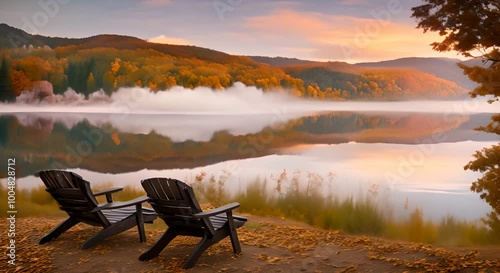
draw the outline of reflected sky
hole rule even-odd
[[[395,153],[390,149],[380,144],[430,144],[471,141],[498,141],[498,136],[472,130],[489,122],[489,114],[459,115],[446,115],[433,113],[364,112],[323,112],[312,114],[283,116],[279,119],[272,115],[190,115],[168,114],[154,115],[134,114],[123,120],[115,120],[108,114],[40,113],[10,113],[0,115],[0,155],[17,157],[25,166],[19,176],[31,175],[42,169],[55,168],[80,168],[103,173],[121,173],[138,171],[145,168],[158,170],[180,168],[193,168],[231,160],[261,157],[299,148],[303,145],[338,144],[352,142],[373,144],[381,152],[368,155],[376,162],[378,158]],[[372,151],[363,146],[359,152]],[[430,154],[428,160],[434,159]]]
[[[477,220],[490,210],[489,206],[479,199],[478,195],[469,191],[470,183],[480,176],[476,173],[463,170],[463,166],[470,159],[473,152],[482,147],[495,144],[495,142],[487,142],[465,141],[466,142],[432,144],[432,148],[421,145],[351,143],[332,145],[309,145],[282,151],[278,154],[255,158],[228,161],[206,166],[186,169],[152,170],[143,169],[135,172],[115,174],[106,174],[80,169],[73,169],[95,185],[111,183],[117,186],[131,185],[140,188],[139,181],[149,177],[173,177],[187,181],[194,181],[195,176],[203,172],[226,181],[225,186],[228,191],[235,193],[244,190],[248,182],[266,180],[269,192],[275,192],[276,180],[283,171],[287,172],[288,180],[295,176],[305,183],[311,180],[310,175],[322,181],[323,193],[333,192],[334,196],[362,198],[368,196],[374,198],[383,208],[393,211],[396,216],[406,216],[417,207],[422,208],[426,217],[437,220],[446,215],[452,215],[460,219]],[[19,187],[29,188],[40,185],[40,181],[32,176],[18,180]],[[414,154],[425,154],[420,160],[416,161]],[[369,190],[376,186],[375,194]],[[408,209],[404,208],[408,199]]]

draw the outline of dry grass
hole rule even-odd
[[[460,246],[487,245],[499,243],[498,237],[483,225],[453,218],[449,216],[438,222],[433,222],[424,218],[422,210],[417,209],[409,213],[409,217],[402,219],[397,219],[389,212],[374,201],[371,196],[377,194],[372,192],[367,194],[366,198],[356,198],[350,197],[342,199],[330,193],[324,194],[321,190],[324,183],[332,183],[334,176],[330,174],[327,182],[317,174],[306,174],[307,181],[300,181],[300,173],[296,172],[291,175],[284,171],[279,176],[269,179],[257,179],[248,183],[245,189],[239,192],[231,194],[226,191],[226,182],[229,175],[225,173],[218,177],[201,173],[188,182],[194,189],[201,202],[216,206],[235,201],[240,203],[239,211],[254,215],[267,216],[283,219],[293,219],[328,230],[339,230],[352,234],[360,234],[416,242]],[[57,204],[45,190],[43,185],[30,190],[19,191],[16,195],[16,204],[18,208],[18,217],[35,216],[62,216],[66,214],[59,210]],[[114,195],[114,200],[120,201],[129,200],[145,194],[142,190],[127,185],[124,190]],[[6,203],[1,203],[1,217],[6,217]],[[93,189],[97,190],[113,187],[110,182]],[[154,226],[161,228],[166,226],[160,221],[156,221]],[[6,197],[5,187],[0,187],[0,195]],[[100,202],[105,202],[101,197]]]

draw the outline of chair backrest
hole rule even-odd
[[[101,226],[106,227],[110,225],[109,221],[106,218],[101,212],[90,212],[97,207],[98,203],[91,191],[89,182],[84,180],[82,177],[72,172],[57,170],[46,170],[36,173],[44,183],[46,187],[46,191],[58,202],[60,209],[68,213],[68,215],[88,224],[96,226]]]
[[[195,219],[192,215],[203,211],[202,210],[196,198],[192,187],[178,180],[169,178],[151,178],[140,181],[147,194],[150,199],[149,202],[160,218],[164,220],[169,227],[181,227],[204,230],[213,235],[214,233],[214,229],[211,223],[208,219]]]

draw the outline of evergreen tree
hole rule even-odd
[[[78,62],[80,61],[68,61],[68,68],[66,73],[68,78],[68,86],[75,90],[77,92],[87,95],[91,92],[95,91],[97,87],[96,81],[94,77],[95,73],[94,71],[96,63],[93,58],[88,61]],[[87,86],[89,82],[89,77],[92,72],[92,86],[90,88]]]
[[[0,101],[15,101],[16,97],[12,87],[12,83],[9,75],[10,67],[10,66],[6,58],[3,58],[1,63],[0,72]]]

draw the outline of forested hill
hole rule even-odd
[[[477,86],[477,83],[473,82],[466,76],[461,68],[456,65],[462,61],[460,59],[442,58],[421,58],[413,57],[411,58],[403,58],[392,60],[378,62],[364,63],[358,63],[356,66],[368,68],[409,68],[432,74],[433,75],[456,83],[462,87],[471,90]]]
[[[434,75],[436,77],[444,79],[455,83],[461,87],[471,91],[473,89],[478,85],[466,76],[457,64],[463,62],[459,59],[430,57],[426,58],[418,57],[410,57],[391,60],[375,62],[366,62],[353,64],[351,70],[355,70],[355,67],[362,68],[404,69],[406,70],[410,69]],[[314,65],[319,67],[323,66],[336,64],[337,66],[342,64],[346,67],[350,66],[350,64],[339,62],[317,62],[306,60],[302,60],[294,58],[273,57],[251,56],[252,59],[256,61],[266,63],[272,66],[283,67],[302,65]],[[464,64],[469,65],[471,61],[465,61]]]
[[[254,58],[232,55],[209,49],[193,46],[170,45],[151,43],[134,37],[115,35],[101,35],[75,39],[32,35],[4,24],[0,24],[0,101],[12,100],[23,91],[32,89],[39,81],[47,81],[51,83],[56,94],[65,92],[69,88],[87,95],[100,89],[109,94],[120,88],[137,86],[149,88],[153,91],[165,90],[173,86],[182,86],[188,88],[204,86],[222,90],[236,82],[241,82],[249,86],[256,86],[267,91],[285,89],[298,96],[325,99],[399,100],[404,99],[441,99],[465,95],[466,91],[453,83],[416,70],[384,68],[361,68],[346,63],[336,62],[323,63],[295,60],[283,66],[271,66],[266,61],[266,57]],[[279,63],[286,58],[273,58]]]
[[[446,97],[452,94],[463,94],[462,88],[473,89],[474,83],[468,79],[457,65],[458,59],[422,58],[407,58],[384,62],[355,64],[355,65],[344,62],[318,62],[298,59],[294,58],[251,56],[253,60],[265,63],[283,69],[287,74],[303,79],[310,92],[316,92],[308,87],[310,86],[317,90],[332,90],[336,96],[361,98],[365,97],[395,100],[403,98],[409,99],[414,98]],[[458,80],[460,84],[467,83],[463,86],[454,86],[454,79]],[[424,64],[426,60],[430,61],[428,65]]]
[[[11,27],[5,24],[0,24],[0,49],[11,49],[15,47],[29,46],[40,47],[47,46],[53,49],[57,47],[76,46],[80,49],[89,49],[99,47],[105,47],[110,48],[135,50],[140,49],[153,49],[166,54],[177,57],[193,58],[197,58],[213,62],[222,63],[226,63],[234,61],[246,61],[249,59],[230,55],[222,52],[195,46],[162,44],[150,43],[144,40],[134,37],[119,35],[106,34],[93,36],[85,38],[71,38],[49,37],[38,35],[31,35],[22,30]]]

